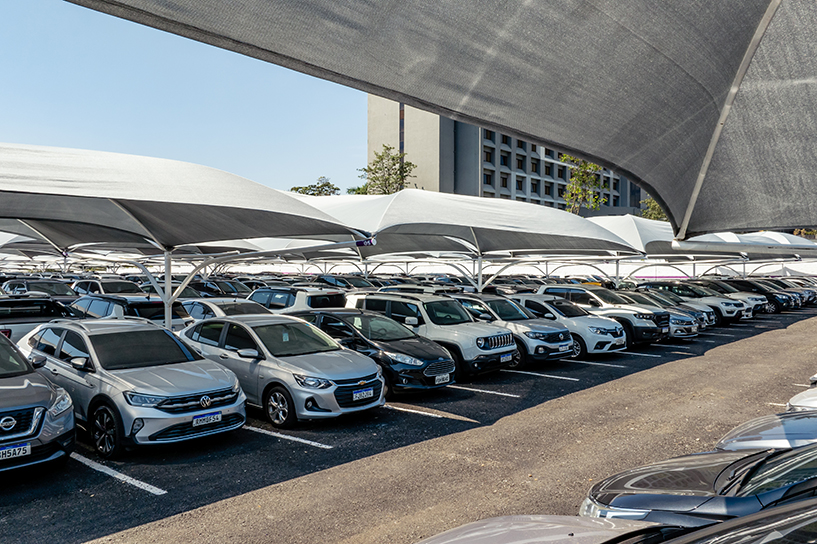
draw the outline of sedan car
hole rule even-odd
[[[588,517],[621,518],[650,521],[692,527],[753,513],[778,504],[811,497],[817,488],[817,444],[794,449],[767,450],[719,451],[688,455],[629,470],[602,480],[591,488],[580,509],[580,515]]]
[[[260,314],[272,314],[269,310],[263,306],[255,302],[244,299],[221,297],[212,297],[210,298],[201,298],[183,301],[182,305],[189,315],[195,320],[200,320],[215,317],[221,317],[237,315]]]
[[[23,352],[34,358],[43,357],[46,361],[43,371],[48,372],[55,383],[66,389],[73,399],[76,417],[90,433],[97,453],[104,458],[117,457],[130,445],[147,445],[176,442],[237,429],[245,423],[245,397],[234,374],[222,366],[202,358],[169,331],[144,319],[126,320],[86,320],[53,322],[39,327],[24,337],[18,345]]]
[[[57,386],[34,369],[44,366],[45,360],[41,358],[32,362],[27,361],[9,340],[0,335],[0,472],[32,465],[66,459],[73,449],[75,439],[73,406],[71,398],[63,388]]]
[[[352,350],[345,349],[328,335],[316,327],[300,319],[282,315],[246,315],[204,320],[187,328],[181,333],[202,355],[231,369],[237,374],[250,404],[262,407],[269,421],[276,427],[287,428],[294,426],[299,419],[316,419],[336,417],[342,414],[370,409],[384,404],[383,389],[384,381],[379,369],[373,360]]]
[[[439,388],[454,383],[455,363],[449,352],[438,344],[419,335],[394,320],[375,312],[350,308],[317,310],[292,314],[319,327],[342,345],[372,358],[381,368],[385,383],[385,396],[389,399],[394,391],[422,390]]]

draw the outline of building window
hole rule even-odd
[[[495,135],[493,131],[486,129],[484,129],[484,139],[494,142],[494,137]]]
[[[510,146],[511,144],[511,138],[507,135],[502,135],[501,139],[501,143],[505,145]]]
[[[561,210],[566,210],[566,204],[559,203],[557,207]]]
[[[544,201],[543,204],[549,207],[554,207],[554,203],[550,201]]]
[[[501,174],[500,177],[500,186],[503,188],[508,188],[508,181],[509,177],[508,174]]]
[[[493,186],[493,172],[491,171],[485,170],[483,176],[485,186],[486,185]]]
[[[610,186],[610,178],[606,176],[604,178],[603,184],[602,187],[609,190]]]
[[[523,197],[516,197],[516,200],[522,202],[527,202],[527,199]]]
[[[619,180],[613,180],[613,190],[617,192],[619,191]]]
[[[537,205],[541,205],[542,203],[541,201],[534,199],[533,198],[530,202],[533,204]]]
[[[547,148],[546,147],[544,152],[546,156],[553,158],[554,156],[554,151],[551,149]]]
[[[545,182],[544,187],[544,191],[545,196],[551,196],[552,198],[552,194],[553,184],[549,182]]]
[[[557,170],[557,177],[563,179],[567,180],[566,175],[566,168],[563,166],[559,166]]]
[[[516,162],[516,166],[518,170],[520,170],[524,171],[525,169],[525,157],[523,156],[517,156]]]
[[[615,206],[619,206],[620,204],[619,196],[613,196],[612,201],[612,205]]]
[[[504,151],[500,152],[500,165],[503,166],[509,166],[510,160],[510,154],[507,152]]]
[[[516,190],[519,191],[524,191],[524,178],[518,177],[516,179]]]
[[[510,195],[506,194],[500,194],[499,197],[501,199],[510,199]]]
[[[538,154],[538,146],[535,144],[531,143],[530,146],[530,153],[537,154]]]
[[[493,150],[489,148],[485,147],[487,148],[484,148],[484,161],[493,164]]]
[[[531,194],[539,195],[539,181],[537,180],[532,180],[531,183]]]
[[[566,186],[564,185],[559,185],[558,188],[558,197],[560,198],[564,198],[564,194],[566,189]]]
[[[544,175],[552,177],[552,163],[546,162],[544,166]]]
[[[522,140],[517,140],[517,147],[523,150],[523,151],[526,150],[526,142]]]
[[[539,172],[539,162],[541,162],[537,159],[531,159],[531,172],[538,174]]]

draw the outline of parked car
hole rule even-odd
[[[247,298],[253,290],[239,281],[226,279],[214,278],[210,278],[206,280],[195,280],[190,282],[189,286],[203,295],[201,296],[228,297],[236,297]]]
[[[44,370],[50,373],[54,382],[68,391],[72,398],[77,419],[90,433],[96,452],[102,457],[113,458],[121,454],[126,446],[176,442],[237,429],[245,423],[245,397],[234,374],[222,366],[202,358],[169,331],[144,319],[125,320],[65,320],[42,325],[21,339],[18,345],[23,353],[31,357],[46,357]]]
[[[261,407],[272,425],[283,428],[293,427],[298,420],[332,418],[342,414],[375,408],[384,404],[383,389],[384,382],[378,367],[372,359],[343,347],[318,328],[294,317],[279,315],[245,315],[228,318],[212,318],[192,325],[183,331],[182,335],[202,355],[231,369],[238,375],[249,404]]]
[[[774,287],[770,286],[762,285],[751,280],[735,278],[726,278],[721,281],[742,291],[755,293],[765,296],[773,312],[776,313],[793,308],[794,304],[793,297]]]
[[[790,449],[817,443],[817,411],[802,411],[796,412],[762,416],[743,423],[731,430],[716,444],[715,449],[732,451],[757,449]]]
[[[631,469],[603,480],[593,486],[581,506],[580,515],[590,517],[621,517],[691,527],[704,525],[738,516],[751,514],[778,504],[811,497],[817,488],[817,444],[799,448],[777,450],[717,451],[688,455]]]
[[[183,301],[182,305],[193,320],[201,320],[213,317],[221,317],[238,315],[257,314],[272,314],[269,310],[263,306],[257,303],[246,299],[219,297],[192,299]]]
[[[140,294],[143,292],[137,283],[121,279],[87,279],[74,282],[71,287],[78,295],[93,294]]]
[[[699,325],[694,316],[680,308],[668,307],[662,302],[652,298],[645,293],[629,291],[618,293],[621,297],[633,304],[644,306],[651,309],[653,308],[662,309],[669,312],[670,316],[669,325],[669,338],[678,339],[687,339],[697,337]]]
[[[347,306],[370,310],[383,314],[403,324],[419,335],[431,339],[445,348],[455,360],[458,379],[509,367],[518,355],[513,335],[508,329],[490,324],[476,322],[459,302],[447,297],[422,294],[372,293],[352,293],[347,298]]]
[[[793,396],[787,403],[787,412],[797,412],[817,410],[817,386],[817,375],[810,377],[810,382],[812,387]]]
[[[440,388],[454,383],[455,363],[449,352],[438,344],[420,336],[399,323],[379,313],[351,308],[313,310],[291,314],[317,326],[345,347],[370,357],[380,366],[385,382],[385,397],[389,399],[394,391],[424,390]]]
[[[539,362],[564,358],[573,355],[573,339],[568,329],[553,321],[549,321],[539,318],[508,298],[494,295],[478,294],[460,294],[451,296],[460,302],[476,319],[486,321],[510,330],[513,334],[519,356],[510,368],[520,368],[529,362]]]
[[[324,283],[331,286],[346,289],[350,289],[374,290],[377,288],[374,285],[362,277],[351,275],[339,275],[323,274],[315,278],[314,281],[318,283]]]
[[[177,299],[181,301],[194,298],[202,298],[202,294],[192,288],[188,284],[181,292]],[[140,287],[144,293],[153,294],[157,294],[156,290],[150,282],[140,284]],[[174,293],[181,284],[181,282],[175,282],[170,286]],[[160,281],[160,285],[164,290],[164,284]]]
[[[17,342],[20,338],[40,324],[59,318],[68,318],[74,315],[70,309],[59,302],[46,297],[25,294],[21,295],[0,296],[0,334],[8,338],[13,342]]]
[[[145,318],[164,325],[164,303],[159,296],[144,294],[137,296],[91,295],[81,297],[74,302],[69,307],[76,317],[83,319],[92,318],[107,318],[122,319],[129,316]],[[181,302],[177,301],[172,304],[171,311],[172,323],[171,330],[178,331],[182,329],[193,321],[184,308]]]
[[[749,291],[743,291],[723,281],[705,278],[695,278],[687,281],[690,283],[703,286],[715,291],[728,298],[733,298],[743,301],[746,305],[751,306],[755,315],[762,313],[769,313],[771,309],[766,297]]]
[[[511,297],[521,304],[530,312],[538,317],[551,320],[567,328],[570,332],[573,343],[571,347],[571,353],[574,358],[581,358],[588,354],[595,354],[615,352],[626,349],[626,334],[622,325],[613,319],[594,315],[577,305],[560,297],[553,295],[519,293]]]
[[[35,370],[46,363],[42,358],[29,362],[7,338],[0,336],[0,472],[12,469],[63,460],[73,451],[75,442],[75,424],[72,400],[66,390],[53,384],[50,380]]]
[[[69,303],[79,296],[70,286],[68,283],[56,280],[36,279],[23,278],[6,281],[2,286],[3,293],[12,294],[23,294],[31,292],[48,296],[63,303]]]
[[[268,287],[255,290],[247,298],[262,305],[274,313],[289,313],[302,310],[325,308],[344,307],[346,302],[345,294],[343,290],[308,287]]]
[[[655,289],[669,291],[688,301],[702,303],[712,308],[716,315],[716,325],[723,325],[737,321],[743,317],[745,311],[751,312],[751,308],[744,305],[742,301],[728,298],[717,292],[708,289],[702,286],[678,281],[661,281],[648,281],[640,283],[637,289]]]
[[[678,307],[691,310],[695,312],[701,312],[704,316],[704,324],[707,329],[715,326],[717,321],[715,311],[709,306],[705,304],[690,301],[681,297],[670,291],[653,289],[641,289],[640,292],[646,293],[652,297],[656,297],[660,300],[665,300],[676,305]],[[699,330],[702,328],[699,325]]]
[[[787,292],[791,290],[796,292],[802,296],[805,304],[812,305],[817,301],[817,291],[813,286],[806,287],[783,278],[764,278],[764,281],[780,288]]]

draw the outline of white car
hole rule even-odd
[[[570,332],[573,342],[571,352],[573,357],[580,358],[587,354],[596,354],[616,352],[626,349],[626,334],[622,326],[613,319],[594,315],[582,308],[562,298],[550,295],[534,294],[515,294],[510,297],[524,306],[527,310],[540,317],[551,320],[567,328]]]
[[[197,321],[214,317],[222,317],[239,315],[258,314],[272,314],[269,310],[258,303],[241,298],[217,297],[210,298],[202,298],[183,300],[182,305],[190,316],[192,318]]]
[[[271,312],[276,314],[315,309],[346,307],[346,296],[344,291],[336,288],[328,288],[276,286],[256,289],[246,299],[259,303]]]

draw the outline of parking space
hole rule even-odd
[[[554,399],[665,364],[697,356],[723,345],[778,329],[817,315],[817,308],[773,316],[760,316],[753,321],[702,333],[696,340],[636,347],[634,351],[599,357],[534,364],[520,370],[498,372],[439,390],[395,397],[386,407],[331,420],[304,422],[293,430],[279,431],[266,422],[259,410],[249,409],[246,426],[227,435],[131,451],[118,461],[101,461],[88,446],[88,439],[82,435],[75,456],[62,468],[5,474],[0,504],[0,529],[6,536],[4,542],[56,541],[77,543],[298,477],[413,444],[494,424],[503,418]],[[45,519],[49,522],[35,528],[26,520]],[[30,533],[18,534],[12,527],[31,526]],[[809,387],[793,379],[793,387]],[[769,405],[783,407],[785,399]]]

